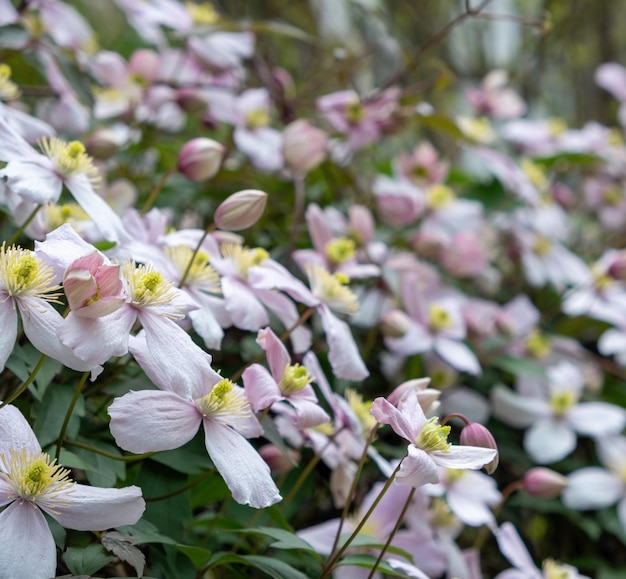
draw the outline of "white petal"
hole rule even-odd
[[[581,434],[596,437],[620,433],[626,424],[626,410],[613,404],[602,402],[588,402],[578,404],[571,408],[567,415],[567,420],[574,429]]]
[[[76,484],[71,490],[60,497],[61,504],[52,504],[50,510],[42,504],[43,508],[64,527],[83,531],[100,531],[119,526],[135,524],[141,517],[145,509],[145,505],[140,488],[135,486],[123,488],[99,488]]]
[[[536,567],[527,549],[513,524],[505,521],[494,533],[501,552],[509,561],[513,565],[518,569],[526,573],[519,576],[525,579],[540,579],[544,576]]]
[[[2,174],[8,177],[7,184],[14,193],[27,200],[39,204],[44,204],[50,202],[57,202],[60,196],[62,189],[62,182],[56,175],[51,167],[45,166],[45,162],[32,162],[12,161],[2,170]]]
[[[431,453],[431,457],[435,463],[446,468],[459,469],[479,469],[494,459],[497,451],[492,449],[470,446],[456,445],[452,445],[447,453],[439,452]]]
[[[263,508],[276,503],[282,498],[271,476],[269,467],[248,441],[230,427],[205,419],[204,423],[205,433],[205,443],[209,456],[224,479],[234,498],[239,504],[248,504],[255,508]]]
[[[226,309],[236,327],[247,330],[256,331],[269,324],[269,318],[267,312],[248,287],[238,280],[227,277],[222,277],[221,283],[226,305]]]
[[[441,358],[458,370],[466,372],[470,374],[477,375],[481,373],[481,368],[478,360],[475,354],[471,351],[469,347],[463,343],[455,340],[438,337],[434,341],[434,349]]]
[[[2,457],[4,455],[8,456],[9,449],[12,449],[19,452],[23,448],[36,453],[41,451],[41,447],[32,429],[27,421],[20,411],[15,407],[10,404],[0,409],[0,470],[5,470]]]
[[[540,464],[549,464],[557,461],[563,458],[573,451],[576,446],[576,435],[570,427],[565,423],[548,418],[538,422],[527,431],[524,438],[524,448],[535,461]]]
[[[17,336],[18,320],[14,301],[2,292],[0,295],[0,327],[2,330],[0,333],[0,371],[4,369],[7,360],[14,348]]]
[[[202,418],[194,403],[172,392],[143,390],[138,392],[132,391],[115,400],[108,408],[108,412],[111,417],[110,430],[118,445],[125,450],[136,453],[154,452],[178,448],[193,438],[199,428]]]
[[[525,428],[532,424],[539,418],[549,414],[549,410],[547,405],[544,401],[522,397],[504,386],[496,385],[492,390],[491,396],[493,405],[493,415],[502,420],[509,425],[520,428]]]
[[[44,517],[37,507],[29,502],[15,501],[0,514],[0,571],[4,579],[48,579],[56,575],[56,548],[52,534]]]
[[[438,469],[435,463],[427,453],[411,444],[408,447],[408,454],[402,461],[400,470],[396,476],[396,482],[410,485],[416,488],[428,483],[435,483],[439,482],[439,478]]]
[[[562,494],[563,502],[567,507],[582,510],[603,508],[612,505],[626,494],[626,489],[624,483],[618,475],[598,467],[587,467],[574,472],[568,476],[568,485]]]

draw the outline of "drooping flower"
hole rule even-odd
[[[372,405],[372,413],[380,424],[390,424],[395,433],[409,441],[408,454],[403,458],[401,467],[396,477],[399,483],[419,487],[428,483],[436,483],[440,482],[439,466],[451,469],[479,469],[495,458],[496,451],[491,449],[450,444],[447,439],[451,427],[439,425],[437,416],[427,420],[420,404],[416,389],[409,389],[401,398],[397,407],[382,397],[375,399]]]
[[[9,405],[0,410],[0,507],[6,507],[0,514],[0,568],[3,577],[28,577],[34,579],[46,579],[56,574],[56,551],[54,539],[42,512],[43,511],[67,528],[83,531],[105,530],[113,527],[135,524],[142,515],[145,507],[140,488],[133,486],[121,489],[113,488],[97,488],[76,483],[69,478],[69,471],[57,464],[42,449],[27,421],[16,407]]]

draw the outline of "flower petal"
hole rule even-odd
[[[410,412],[406,415],[384,398],[380,397],[374,400],[371,407],[371,413],[378,422],[382,424],[389,424],[396,434],[403,437],[411,443],[414,443],[425,418],[422,411],[421,423],[417,414],[418,420],[414,420]]]
[[[153,452],[178,448],[193,438],[198,430],[202,419],[194,403],[172,392],[143,390],[138,392],[132,391],[115,400],[108,408],[108,412],[111,417],[110,430],[118,445],[125,450],[136,453]]]
[[[221,281],[222,289],[224,296],[226,309],[236,327],[246,330],[257,331],[261,328],[268,325],[269,319],[267,312],[263,306],[248,287],[238,280],[230,277],[224,276]]]
[[[10,578],[48,579],[56,575],[56,548],[52,534],[45,519],[40,510],[28,501],[15,501],[0,514],[0,569],[3,577]]]
[[[396,481],[401,484],[407,484],[417,488],[428,483],[438,483],[440,480],[437,467],[435,463],[427,453],[411,444],[408,447],[408,453],[402,461],[400,470],[396,476]]]
[[[497,384],[492,390],[491,395],[493,406],[493,412],[495,416],[510,425],[519,428],[525,428],[531,425],[540,417],[546,416],[550,413],[547,404],[540,400],[533,398],[525,398],[505,387]]]
[[[84,531],[100,531],[119,526],[135,524],[141,517],[145,509],[145,505],[140,488],[135,486],[123,488],[101,488],[75,484],[71,490],[60,497],[61,504],[53,505],[49,510],[43,503],[41,507],[46,511],[64,527]]]
[[[535,423],[526,433],[524,439],[524,448],[537,463],[542,464],[549,464],[557,461],[563,458],[573,451],[576,445],[576,435],[573,431],[567,424],[548,418]]]
[[[2,292],[0,295],[0,327],[2,330],[0,333],[0,371],[4,369],[6,362],[14,348],[17,336],[18,320],[14,301],[10,299]]]
[[[618,475],[598,467],[587,467],[573,472],[567,478],[569,482],[562,495],[563,501],[567,507],[579,510],[596,509],[607,507],[613,504],[626,494],[624,483]]]
[[[570,409],[567,415],[567,419],[569,423],[578,433],[589,436],[598,437],[613,434],[619,434],[623,429],[626,424],[626,410],[613,404],[602,402],[585,402],[576,405]]]
[[[226,483],[236,501],[241,504],[248,504],[255,508],[263,508],[276,503],[282,498],[270,474],[269,466],[247,440],[234,430],[227,426],[205,419],[204,423],[205,433],[205,444],[210,457]]]
[[[446,468],[459,469],[479,469],[486,464],[493,460],[496,455],[497,451],[492,449],[470,446],[456,445],[452,445],[446,453],[440,452],[435,452],[431,453],[431,457],[435,463]]]
[[[513,565],[521,571],[526,573],[522,576],[527,579],[540,579],[544,576],[536,567],[526,547],[522,541],[514,525],[508,522],[504,522],[494,533],[501,552],[509,561]]]
[[[473,375],[477,375],[481,373],[481,369],[480,364],[476,356],[467,345],[462,342],[456,340],[440,337],[436,337],[434,341],[434,349],[439,356],[445,361],[458,370],[466,372]]]
[[[0,470],[6,470],[3,460],[3,456],[8,456],[9,450],[13,449],[18,452],[23,448],[35,453],[41,452],[41,447],[32,429],[20,410],[10,404],[0,409]]]
[[[276,382],[265,368],[258,364],[253,364],[243,372],[242,376],[246,397],[256,413],[270,406],[277,401],[283,399],[282,394]]]

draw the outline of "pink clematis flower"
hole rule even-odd
[[[83,209],[91,218],[106,238],[113,241],[118,241],[127,238],[122,222],[112,209],[94,190],[92,184],[98,174],[82,143],[75,141],[69,143],[53,138],[42,140],[43,154],[36,151],[0,117],[0,160],[7,162],[0,175],[7,178],[7,184],[12,191],[26,200],[39,204],[58,201],[64,185]]]
[[[380,424],[390,424],[395,433],[409,441],[408,453],[404,458],[396,478],[399,483],[419,487],[425,484],[441,482],[438,466],[454,469],[479,469],[492,460],[496,454],[496,450],[469,446],[454,446],[446,441],[451,427],[439,425],[437,416],[427,420],[421,406],[415,389],[410,389],[401,398],[397,407],[382,397],[375,399],[371,410],[373,415]]]
[[[302,428],[313,427],[327,422],[331,419],[320,406],[314,391],[310,384],[315,378],[309,374],[306,367],[299,364],[291,364],[291,358],[283,343],[269,327],[258,332],[257,342],[265,351],[270,369],[269,373],[261,364],[253,364],[243,372],[242,378],[246,395],[255,412],[265,409],[280,401],[286,401],[294,408],[296,415],[296,425]]]
[[[202,425],[205,433],[205,446],[212,461],[222,476],[236,501],[257,508],[264,508],[282,500],[270,473],[269,466],[246,439],[261,436],[263,429],[255,416],[242,388],[223,378],[210,367],[211,357],[197,347],[193,356],[188,356],[184,363],[184,373],[178,373],[170,368],[164,368],[147,344],[145,336],[141,335],[131,340],[131,351],[148,376],[161,390],[132,391],[115,400],[108,410],[111,417],[110,428],[118,446],[135,454],[175,449],[190,441]]]
[[[114,527],[135,524],[143,514],[145,504],[138,487],[132,486],[123,489],[111,488],[97,488],[76,483],[69,478],[69,471],[56,464],[42,449],[26,419],[15,407],[8,405],[0,410],[0,507],[6,507],[0,514],[0,569],[3,577],[28,577],[32,579],[46,579],[56,575],[56,551],[54,539],[42,512],[43,511],[67,528],[83,531],[104,530]]]

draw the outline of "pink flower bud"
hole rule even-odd
[[[441,263],[446,270],[453,275],[460,277],[473,277],[479,274],[485,269],[487,262],[485,251],[477,236],[472,233],[456,233],[450,241],[450,242],[440,254]]]
[[[117,153],[119,149],[119,138],[109,129],[103,128],[92,133],[87,139],[85,144],[87,152],[90,156],[100,160],[107,160]]]
[[[262,446],[259,450],[259,453],[263,459],[268,465],[273,473],[280,475],[288,472],[298,464],[300,457],[299,453],[297,451],[289,449],[289,456],[286,456],[277,446],[270,444]]]
[[[411,324],[410,319],[407,314],[400,310],[390,310],[381,316],[380,325],[382,333],[386,336],[396,338],[404,336],[409,329]]]
[[[374,221],[371,211],[366,207],[362,205],[352,205],[349,209],[349,220],[351,229],[357,234],[361,244],[369,243],[374,238],[375,228],[376,227]]]
[[[612,264],[608,267],[608,274],[613,278],[620,281],[626,281],[626,251],[621,251],[614,260]]]
[[[328,138],[325,132],[313,126],[306,120],[301,119],[293,122],[284,129],[283,136],[283,153],[286,164],[290,169],[299,174],[305,174],[318,167],[327,155]]]
[[[211,139],[205,138],[196,138],[186,143],[182,148],[178,157],[178,168],[179,172],[192,181],[202,181],[213,177],[220,169],[225,149],[221,144]]]
[[[411,245],[414,251],[421,257],[428,259],[437,259],[446,241],[446,237],[444,233],[436,230],[423,230],[416,232],[411,241]]]
[[[486,427],[478,423],[470,423],[462,429],[460,436],[460,441],[462,445],[493,449],[497,451],[498,450],[496,442],[493,436]],[[494,459],[483,467],[488,474],[495,472],[499,462],[499,455],[497,453]]]
[[[533,497],[543,499],[547,499],[556,497],[560,495],[567,485],[567,479],[560,474],[550,469],[543,467],[535,467],[526,472],[522,482],[524,490]]]
[[[180,107],[187,112],[198,112],[206,109],[207,105],[207,100],[199,89],[195,87],[182,87],[176,91],[176,100]]]
[[[132,54],[129,63],[129,72],[138,76],[145,80],[149,84],[154,83],[159,77],[161,67],[159,55],[154,51],[147,49],[139,49]]]
[[[68,303],[72,311],[80,317],[93,318],[105,316],[118,310],[125,303],[126,298],[123,286],[119,273],[119,265],[107,264],[102,254],[95,252],[89,255],[76,259],[65,273],[63,284]]]
[[[230,231],[236,231],[248,228],[257,222],[264,210],[267,199],[267,194],[259,190],[244,190],[233,194],[220,204],[214,215],[214,221],[218,228]]]

